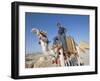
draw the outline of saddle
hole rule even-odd
[[[66,41],[67,43],[67,53],[70,54],[77,54],[77,51],[74,39],[71,37],[67,37]]]
[[[43,37],[47,37],[47,34],[45,32],[41,31],[40,33]]]

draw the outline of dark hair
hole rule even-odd
[[[59,27],[62,25],[58,22],[57,25]]]

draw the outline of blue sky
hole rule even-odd
[[[57,22],[60,22],[62,25],[63,26],[67,29],[67,33],[66,34],[67,36],[71,36],[74,37],[75,40],[78,44],[80,41],[84,41],[89,42],[89,16],[87,15],[79,15],[63,14],[59,14],[43,13],[36,13],[26,12],[25,15],[25,48],[26,54],[28,53],[41,52],[41,47],[38,43],[38,39],[36,35],[31,32],[31,30],[33,27],[38,28],[47,32],[48,34],[48,39],[52,42],[49,44],[52,44],[53,40],[53,39],[57,34],[57,25],[56,27]]]

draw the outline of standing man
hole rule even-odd
[[[58,31],[58,36],[62,46],[65,53],[67,51],[67,47],[66,38],[66,28],[63,27],[63,25],[62,27],[60,23],[57,23]]]

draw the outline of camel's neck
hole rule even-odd
[[[40,39],[41,46],[44,53],[47,53],[48,51],[48,44],[45,42],[41,40]]]
[[[45,53],[46,54],[48,50],[48,43],[42,40],[42,37],[38,30],[37,30],[36,34],[37,34],[39,40],[43,53]]]

